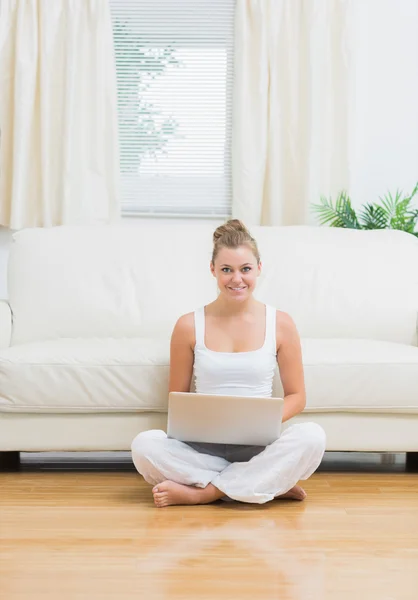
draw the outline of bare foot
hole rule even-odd
[[[301,501],[305,499],[307,495],[305,491],[301,487],[296,485],[287,492],[286,493],[276,497],[276,498],[281,499],[292,499]]]
[[[217,500],[224,495],[210,483],[206,488],[200,488],[180,484],[167,480],[157,485],[153,489],[154,502],[157,507],[160,508],[172,505],[186,505],[205,504]]]

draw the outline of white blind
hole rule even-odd
[[[235,0],[110,0],[113,24],[117,73],[122,195],[122,209],[125,214],[149,214],[224,217],[231,213],[231,113],[233,64],[233,28]]]

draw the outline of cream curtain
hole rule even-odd
[[[110,13],[107,0],[2,0],[0,18],[0,224],[17,230],[24,227],[105,222],[114,221],[119,215],[118,173],[119,169],[116,81]]]
[[[320,194],[333,194],[349,185],[349,159],[350,125],[354,108],[353,101],[352,2],[348,0],[237,0],[235,32],[235,71],[232,150],[233,176],[233,216],[244,220],[249,225],[277,225],[308,224],[311,218],[310,203],[317,201]]]

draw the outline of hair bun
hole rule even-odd
[[[244,224],[238,219],[231,219],[217,228],[213,234],[213,238],[214,244],[220,239],[226,235],[236,232],[241,232],[248,235],[250,234]]]
[[[251,250],[257,260],[258,265],[260,262],[260,256],[256,242],[252,237],[245,225],[239,219],[230,219],[225,223],[216,228],[213,234],[213,242],[212,263],[215,264],[215,260],[221,248],[226,248],[235,249],[241,246],[248,246]]]

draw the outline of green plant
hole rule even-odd
[[[418,222],[418,210],[412,207],[413,198],[418,192],[418,182],[410,195],[404,196],[398,189],[394,196],[389,192],[382,198],[380,197],[381,204],[376,202],[363,205],[358,214],[352,206],[350,196],[344,191],[337,196],[334,206],[332,198],[321,197],[319,204],[313,204],[311,209],[318,214],[320,225],[328,224],[332,227],[338,227],[369,230],[374,229],[396,229],[405,231],[418,237],[418,233],[415,229]]]

